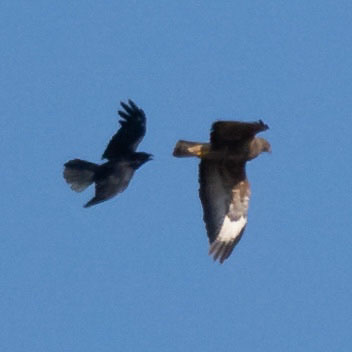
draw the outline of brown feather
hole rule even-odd
[[[236,146],[238,143],[241,144],[247,140],[252,138],[259,132],[267,130],[269,127],[260,120],[258,122],[254,122],[246,123],[248,122],[230,121],[217,121],[212,125],[211,138],[212,149],[218,149],[231,146]]]
[[[176,145],[173,152],[173,156],[178,157],[193,157],[191,156],[200,157],[204,156],[209,152],[210,146],[210,144],[208,143],[191,142],[183,140],[179,140]]]
[[[249,184],[246,177],[244,164],[239,164],[229,160],[209,160],[203,159],[200,164],[199,173],[199,179],[200,185],[199,194],[203,208],[203,218],[205,223],[210,244],[209,254],[214,256],[214,260],[219,259],[221,264],[232,252],[235,246],[239,241],[244,231],[246,223],[250,190]],[[234,230],[229,234],[229,228]]]
[[[174,152],[174,156],[196,156],[201,158],[199,169],[199,195],[203,208],[203,218],[205,223],[210,245],[209,254],[221,263],[228,258],[243,235],[247,222],[247,217],[250,194],[250,186],[246,176],[245,168],[246,162],[256,157],[263,151],[271,151],[270,145],[265,139],[254,137],[257,133],[267,130],[268,126],[260,120],[258,122],[218,121],[212,125],[210,144],[182,141],[177,142]]]

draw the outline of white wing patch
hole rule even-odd
[[[203,208],[204,214],[203,218],[206,224],[207,232],[210,244],[209,254],[213,256],[214,260],[219,260],[221,263],[228,258],[244,232],[247,222],[247,217],[250,194],[250,187],[244,172],[241,167],[236,165],[224,166],[223,161],[211,160],[207,160],[203,159],[200,164],[200,191],[199,193]]]
[[[209,251],[209,255],[213,255],[214,260],[220,259],[219,262],[222,263],[229,257],[233,249],[240,239],[245,229],[247,222],[247,217],[242,216],[237,220],[231,220],[228,215],[226,215],[220,232],[218,236],[214,242],[210,246]]]
[[[236,220],[231,220],[229,216],[227,215],[226,215],[222,226],[218,236],[216,240],[223,242],[227,242],[235,240],[242,230],[247,223],[247,218],[243,216]]]
[[[209,254],[213,256],[216,261],[218,258],[221,264],[229,257],[233,250],[233,249],[240,239],[245,229],[247,222],[247,217],[249,201],[249,196],[250,192],[248,188],[247,195],[241,197],[239,188],[235,188],[232,192],[232,201],[228,211],[223,220],[221,227],[215,240],[210,244]]]

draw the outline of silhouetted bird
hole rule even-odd
[[[121,126],[117,132],[112,138],[102,156],[102,159],[107,159],[108,161],[101,165],[78,159],[71,160],[64,164],[64,171],[63,175],[67,183],[69,183],[74,191],[79,192],[83,191],[94,182],[95,184],[95,196],[83,207],[89,207],[107,200],[124,191],[132,178],[135,171],[146,162],[152,159],[152,155],[144,152],[136,152],[137,147],[142,140],[146,132],[146,118],[143,110],[137,107],[133,101],[129,100],[129,105],[121,102],[121,105],[125,111],[117,111],[122,119],[119,122]]]
[[[263,152],[271,152],[271,147],[268,141],[255,135],[260,132],[267,130],[268,126],[261,121],[256,122],[218,121],[213,124],[209,143],[190,142],[182,140],[178,141],[173,152],[173,156],[180,157],[196,156],[201,159],[199,167],[199,181],[200,185],[199,194],[203,208],[204,219],[210,244],[209,254],[221,263],[228,258],[241,238],[246,226],[250,194],[250,188],[245,169],[246,162],[255,158]]]

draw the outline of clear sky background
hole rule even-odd
[[[0,6],[1,69],[0,120],[1,125],[0,346],[1,352],[203,351],[352,351],[351,181],[352,1],[191,1],[28,1],[4,0]],[[207,256],[208,246],[198,193],[198,161],[194,159],[175,159],[171,154],[177,139],[207,141],[212,121],[226,119],[250,121],[261,119],[271,127],[262,135],[272,143],[272,155],[264,154],[247,166],[252,192],[248,226],[241,241],[228,261],[220,265]],[[93,187],[80,194],[71,191],[62,176],[64,162],[77,156],[97,163],[109,139],[116,131],[119,102],[132,98],[147,114],[147,135],[138,150],[153,153],[156,159],[138,170],[128,189],[116,198],[86,210],[81,206],[92,197]]]

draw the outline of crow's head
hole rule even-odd
[[[134,153],[134,154],[132,157],[131,163],[134,168],[137,169],[141,166],[148,161],[152,160],[153,155],[151,154],[146,153],[142,152],[136,152],[138,153]]]

